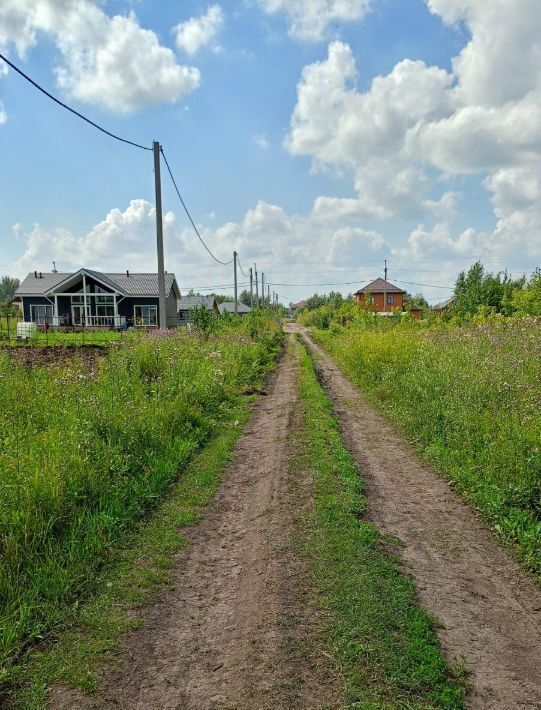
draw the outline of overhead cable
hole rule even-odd
[[[182,197],[164,152],[162,146],[160,146],[160,151],[164,159],[168,171],[177,195],[184,209],[195,232],[199,240],[214,261],[225,266],[231,264],[234,260],[224,261],[217,258],[206,244],[200,234]]]
[[[135,142],[123,138],[109,131],[61,101],[41,86],[2,54],[0,52],[0,58],[16,72],[41,92],[53,101],[68,111],[72,113],[105,134],[119,141],[147,151],[152,151],[151,147],[144,146]]]

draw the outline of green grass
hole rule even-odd
[[[320,592],[325,621],[322,640],[336,666],[337,678],[344,688],[344,707],[368,710],[437,708],[458,709],[463,707],[462,692],[441,656],[431,618],[416,605],[412,581],[400,574],[397,561],[389,551],[390,541],[383,538],[372,524],[362,519],[366,506],[362,483],[352,457],[344,446],[331,403],[317,381],[311,360],[303,347],[301,355],[300,387],[303,409],[303,422],[295,442],[298,452],[295,467],[313,472],[314,481],[314,506],[309,518],[303,547],[310,567],[313,584]]]
[[[172,554],[187,544],[180,529],[198,522],[202,509],[210,502],[217,491],[235,443],[249,414],[251,398],[244,398],[223,423],[216,438],[195,457],[180,480],[171,487],[165,499],[149,517],[144,519],[122,545],[112,550],[110,562],[102,571],[95,583],[98,593],[69,608],[61,632],[53,631],[48,641],[32,652],[11,674],[17,688],[11,696],[14,710],[39,710],[46,707],[50,686],[65,685],[91,693],[97,685],[97,676],[102,670],[118,667],[124,658],[117,643],[126,632],[139,626],[141,622],[132,611],[152,601],[171,582]]]
[[[282,336],[273,322],[255,316],[225,327],[208,340],[180,334],[139,338],[113,349],[97,363],[97,372],[89,373],[77,358],[56,368],[38,367],[31,370],[14,366],[4,354],[0,358],[0,685],[13,681],[25,650],[64,625],[78,601],[96,591],[97,574],[114,559],[116,545],[130,535],[134,525],[152,510],[196,453],[212,441],[237,410],[242,391],[260,383],[271,366]]]
[[[459,327],[393,327],[374,329],[339,328],[314,332],[315,337],[333,356],[353,382],[359,386],[372,402],[406,433],[424,457],[452,480],[456,488],[481,514],[498,535],[514,545],[526,566],[537,574],[541,573],[541,357],[541,319],[527,318]]]
[[[133,339],[146,334],[142,331],[128,332],[112,330],[103,330],[72,332],[57,330],[37,330],[33,336],[27,340],[16,340],[16,325],[12,321],[9,333],[9,340],[7,330],[0,329],[0,344],[7,344],[20,347],[37,347],[60,346],[73,347],[91,345],[101,345],[105,346],[123,342],[128,339]]]

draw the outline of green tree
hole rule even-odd
[[[203,305],[197,305],[192,311],[190,318],[190,324],[194,331],[207,339],[214,330],[216,326],[216,316],[214,312]]]
[[[479,260],[469,268],[468,272],[460,272],[455,285],[456,311],[460,314],[475,314],[481,306],[490,308],[497,312],[506,312],[506,305],[510,302],[514,290],[523,286],[523,280],[513,280],[506,270],[495,274],[487,273]]]
[[[506,301],[506,305],[509,312],[524,315],[533,315],[537,316],[541,315],[541,269],[538,267],[527,282],[523,284],[522,288],[515,288],[510,296]]]
[[[5,275],[0,278],[0,303],[5,304],[9,303],[14,297],[15,292],[18,287],[20,283],[19,279]]]
[[[251,301],[250,292],[246,289],[241,292],[241,293],[239,297],[239,301],[245,305],[250,306],[251,306]]]

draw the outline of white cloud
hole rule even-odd
[[[257,134],[253,136],[253,140],[262,150],[267,151],[269,150],[270,146],[269,142],[265,136],[260,134]]]
[[[213,41],[223,25],[224,17],[221,5],[215,4],[208,8],[206,13],[198,17],[193,17],[186,21],[180,23],[173,28],[176,38],[177,47],[191,56],[195,55],[199,50],[207,46]]]
[[[63,62],[56,70],[58,85],[69,94],[82,101],[100,105],[112,111],[123,113],[164,101],[176,101],[196,88],[200,81],[199,69],[178,64],[172,50],[162,45],[154,32],[140,26],[134,13],[110,17],[96,4],[88,0],[5,0],[0,9],[0,48],[13,44],[21,56],[37,42],[40,32],[53,38],[62,56]]]
[[[269,14],[284,13],[288,20],[290,35],[302,40],[317,41],[322,39],[330,25],[339,22],[349,22],[361,20],[369,10],[371,0],[259,0],[264,11]]]

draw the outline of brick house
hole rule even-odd
[[[406,291],[381,278],[378,278],[356,292],[355,296],[358,303],[365,303],[368,297],[370,298],[375,311],[381,313],[383,312],[402,311],[404,306],[404,298]]]

